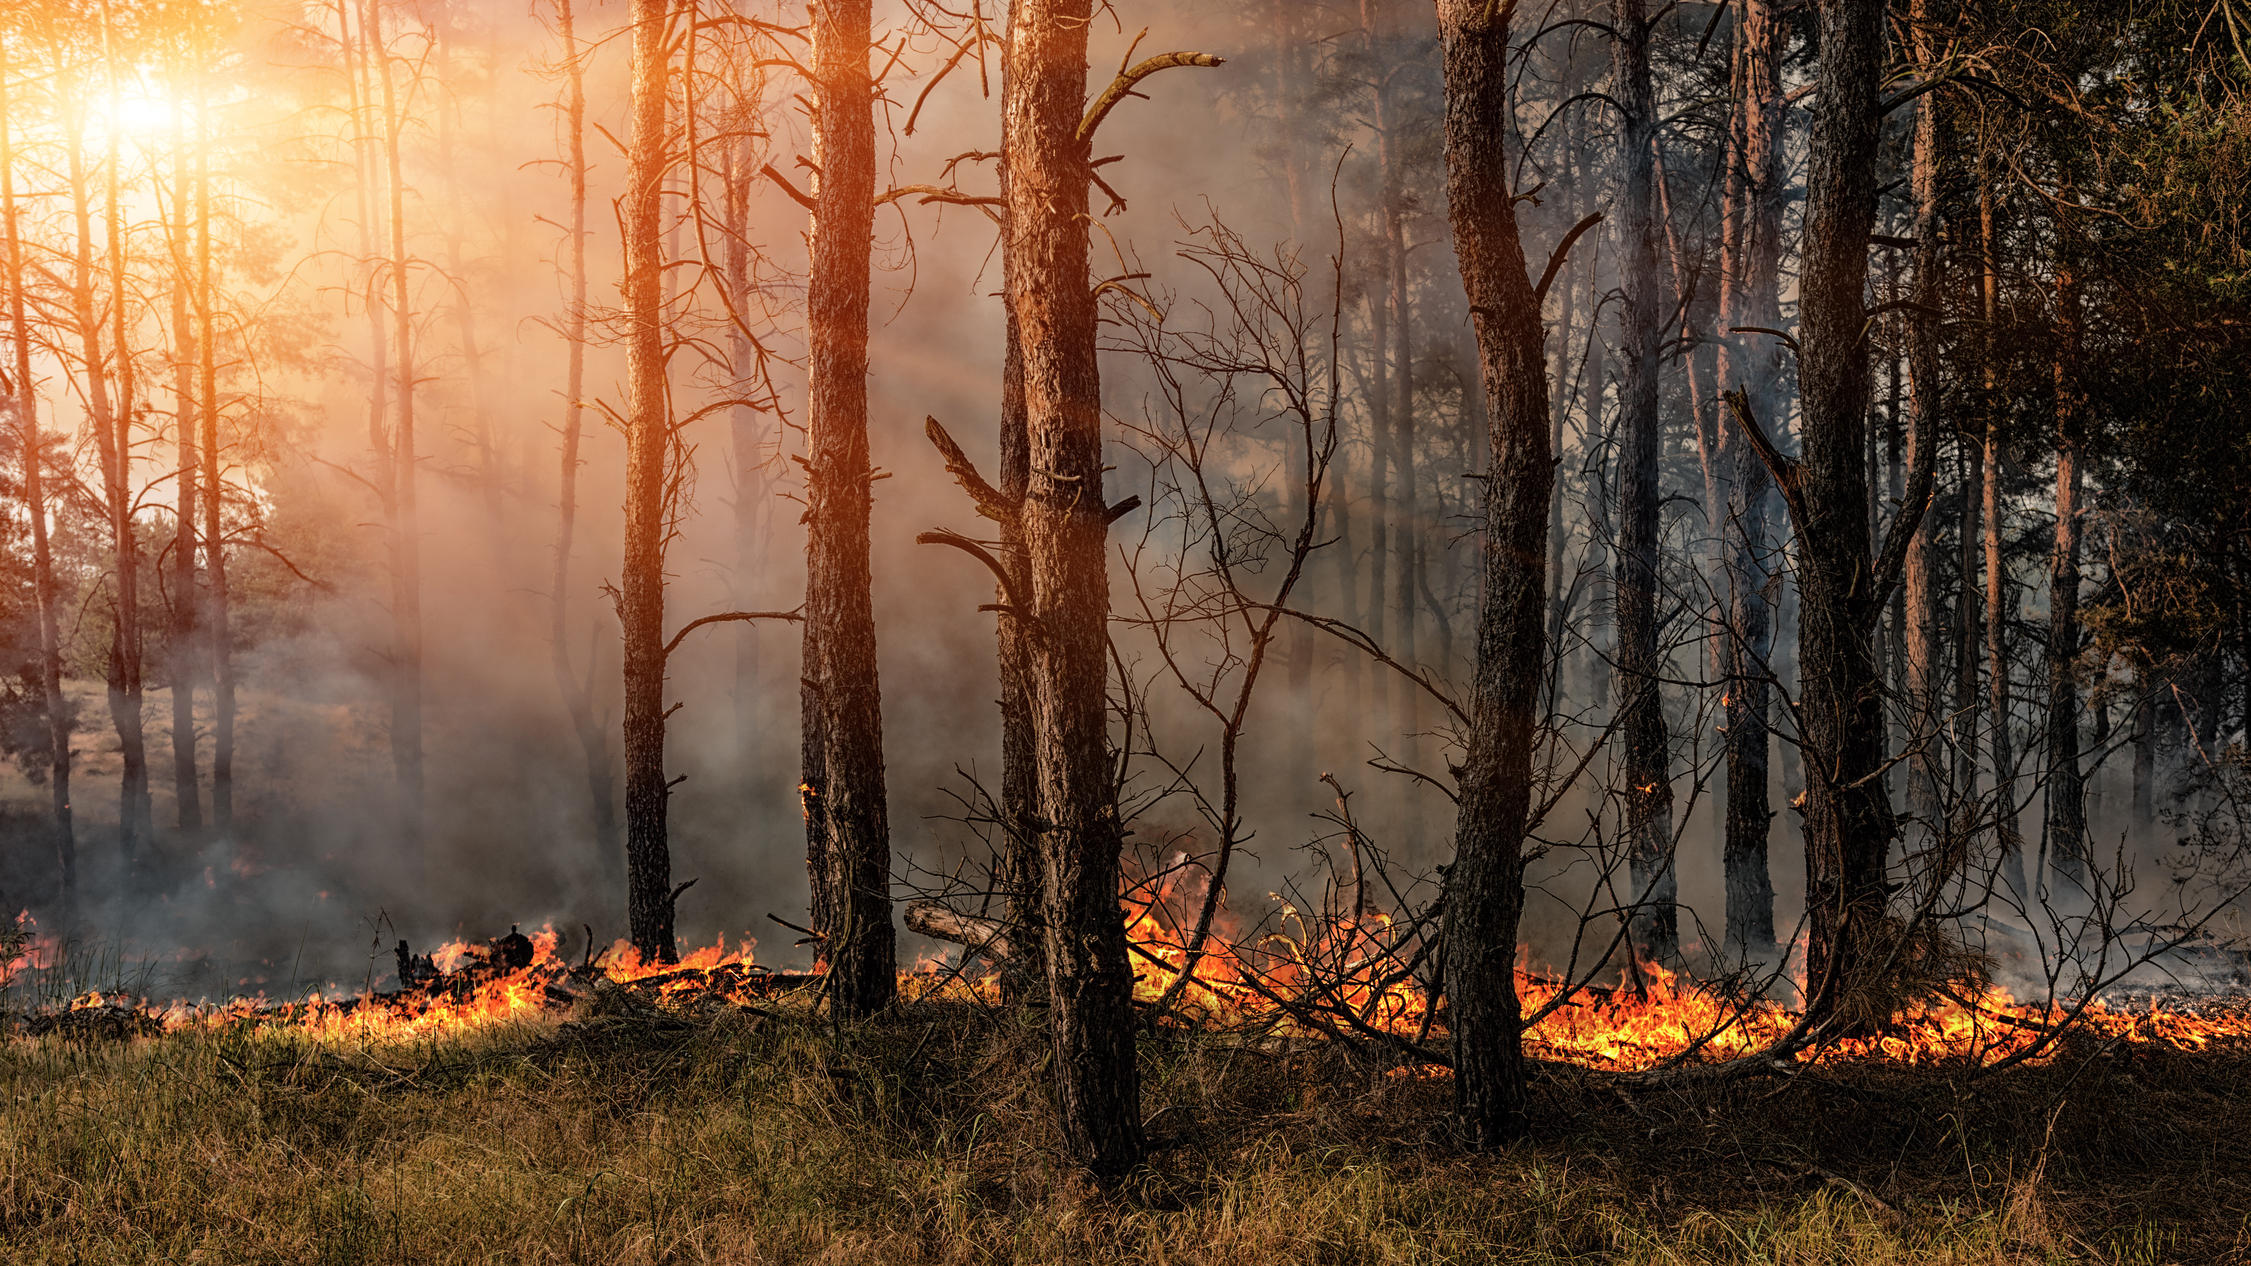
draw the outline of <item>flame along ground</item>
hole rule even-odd
[[[200,1004],[156,1004],[97,993],[80,996],[70,1006],[138,1015],[148,1031],[222,1027],[238,1023],[287,1024],[318,1036],[357,1040],[399,1039],[558,1016],[598,976],[665,997],[773,1003],[772,978],[755,962],[750,939],[730,948],[724,938],[671,964],[646,962],[622,941],[576,968],[558,953],[558,934],[545,927],[533,936],[532,964],[504,974],[463,973],[489,952],[481,945],[453,942],[431,955],[451,986],[392,995],[336,991],[278,1005],[261,997]],[[1320,1027],[1424,1039],[1444,1036],[1444,1021],[1395,954],[1397,934],[1386,915],[1316,921],[1286,908],[1280,928],[1246,943],[1213,933],[1175,1007],[1194,1024],[1303,1033]],[[1797,1016],[1771,1000],[1738,1001],[1662,965],[1640,963],[1627,983],[1576,987],[1520,964],[1516,984],[1527,1015],[1572,992],[1526,1033],[1528,1054],[1600,1069],[1634,1072],[1686,1060],[1715,1061],[1759,1051],[1789,1031]],[[1830,1044],[1802,1057],[1817,1061],[1877,1058],[1906,1063],[1991,1063],[2020,1054],[2067,1014],[2064,1007],[2022,1004],[2001,989],[1987,987],[1981,995],[1901,1015],[1885,1034]],[[2076,1019],[2098,1037],[2195,1050],[2217,1042],[2251,1042],[2251,1015],[2160,1008],[2115,1009],[2096,1001]],[[1140,1002],[1155,1003],[1173,986],[1187,959],[1185,920],[1130,901],[1125,905]],[[901,992],[910,997],[995,997],[998,979],[939,957],[901,973]],[[55,966],[58,950],[52,938],[34,938],[0,968],[0,983],[18,972]]]

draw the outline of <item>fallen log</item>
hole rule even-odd
[[[962,945],[974,952],[981,952],[996,960],[1007,958],[1011,952],[1005,925],[996,920],[965,913],[933,900],[918,900],[907,904],[903,920],[909,930],[930,938]]]

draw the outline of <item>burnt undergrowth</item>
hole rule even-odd
[[[1090,1187],[1064,1162],[1045,1099],[1046,1045],[1037,1015],[925,999],[856,1026],[793,1013],[659,1007],[622,993],[591,1000],[566,1021],[384,1043],[353,1043],[255,1024],[118,1042],[19,1037],[0,1046],[0,1259],[30,1262],[1167,1262],[1982,1262],[2251,1260],[2251,1050],[2219,1045],[2200,1051],[2067,1039],[2050,1062],[1993,1072],[1869,1061],[1708,1086],[1652,1088],[1573,1066],[1544,1065],[1537,1076],[1534,1139],[1496,1154],[1468,1151],[1453,1132],[1446,1079],[1384,1066],[1338,1046],[1193,1031],[1143,1036],[1141,1056],[1152,1160],[1119,1188]]]

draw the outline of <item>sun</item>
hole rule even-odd
[[[191,104],[169,93],[163,83],[153,75],[142,71],[134,73],[112,92],[96,95],[91,104],[90,131],[97,137],[105,139],[114,132],[118,139],[132,144],[145,145],[167,140],[190,121]]]

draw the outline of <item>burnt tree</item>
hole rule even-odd
[[[1509,173],[1516,168],[1507,147],[1513,107],[1509,39],[1514,0],[1438,0],[1445,97],[1443,137],[1450,221],[1475,330],[1489,429],[1480,602],[1470,724],[1461,765],[1455,861],[1447,874],[1443,930],[1458,1109],[1475,1141],[1490,1146],[1521,1136],[1526,1126],[1526,1086],[1514,970],[1523,900],[1523,858],[1545,657],[1544,613],[1547,519],[1553,479],[1540,299],[1526,272]]]
[[[626,187],[619,206],[624,252],[622,320],[628,372],[625,423],[627,455],[623,559],[617,606],[623,637],[625,803],[628,916],[631,942],[645,960],[676,960],[667,813],[669,790],[665,773],[665,550],[668,478],[672,443],[665,372],[661,205],[667,162],[667,102],[670,85],[671,1],[631,0],[631,112]]]
[[[889,882],[890,854],[869,545],[871,490],[867,392],[870,272],[875,198],[874,91],[868,63],[872,37],[870,0],[822,0],[812,8],[813,133],[816,171],[807,300],[809,327],[806,488],[807,568],[801,683],[803,805],[815,931],[823,935],[831,1001],[844,1015],[868,1015],[891,1001],[897,984]]]
[[[1771,480],[1762,461],[1736,428],[1721,427],[1717,442],[1728,493],[1721,528],[1727,633],[1723,639],[1726,781],[1723,857],[1726,945],[1735,954],[1765,954],[1775,945],[1774,896],[1769,864],[1771,717],[1774,589],[1780,579],[1770,559]],[[1724,184],[1720,321],[1725,333],[1718,370],[1721,389],[1743,391],[1756,416],[1772,419],[1781,414],[1781,346],[1767,331],[1779,327],[1779,266],[1783,203],[1781,66],[1788,33],[1772,0],[1741,0],[1731,74],[1734,87]]]
[[[1877,193],[1876,172],[1885,35],[1881,0],[1821,0],[1818,6],[1821,77],[1809,149],[1798,346],[1803,411],[1801,456],[1786,459],[1774,448],[1740,392],[1731,397],[1731,411],[1776,478],[1798,539],[1801,683],[1798,724],[1805,765],[1804,822],[1808,918],[1807,1009],[1820,1022],[1866,1023],[1855,1006],[1884,965],[1881,930],[1888,900],[1884,868],[1898,824],[1882,780],[1887,756],[1884,681],[1875,636],[1930,491],[1929,467],[1916,472],[1878,554],[1872,550],[1867,417],[1871,386],[1866,289]]]
[[[1677,875],[1674,870],[1668,744],[1660,682],[1664,674],[1658,643],[1659,371],[1658,218],[1655,167],[1658,123],[1649,57],[1650,22],[1646,0],[1616,0],[1613,9],[1614,86],[1624,114],[1620,158],[1624,174],[1619,202],[1622,248],[1621,363],[1616,532],[1613,560],[1619,671],[1614,679],[1623,751],[1620,769],[1635,941],[1645,953],[1664,960],[1677,954]]]

